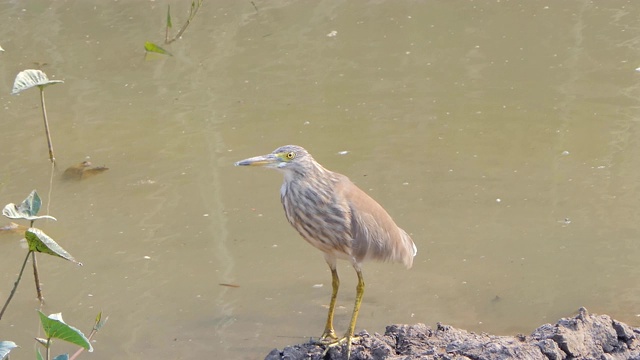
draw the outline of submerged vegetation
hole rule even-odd
[[[37,295],[42,304],[44,298],[40,286],[39,273],[36,259],[36,253],[42,253],[59,257],[81,266],[83,265],[40,229],[33,226],[35,221],[42,219],[57,220],[53,217],[48,215],[37,215],[41,207],[41,200],[35,189],[18,206],[11,202],[3,208],[2,213],[5,217],[16,220],[25,220],[30,222],[30,226],[24,231],[24,237],[28,245],[28,250],[17,278],[11,291],[0,312],[0,321],[15,294],[30,256],[32,259]],[[37,350],[37,359],[50,359],[51,340],[57,338],[75,344],[82,348],[70,358],[67,353],[54,359],[74,359],[85,349],[91,351],[93,350],[89,340],[103,325],[106,321],[99,313],[92,331],[88,339],[80,330],[65,324],[60,313],[47,316],[38,310],[46,338],[37,338],[35,339],[46,348],[46,357],[43,358],[39,350]],[[12,341],[0,341],[0,359],[5,358],[11,350],[18,346]]]
[[[77,264],[81,266],[82,264],[74,259],[71,255],[40,229],[33,227],[35,220],[44,219],[57,220],[53,217],[48,215],[40,216],[37,215],[41,206],[41,200],[35,189],[22,202],[18,207],[13,203],[9,203],[3,208],[2,213],[5,217],[16,220],[26,220],[30,222],[30,227],[24,231],[24,236],[28,245],[28,250],[13,288],[0,313],[0,321],[16,291],[30,255],[32,260],[35,284],[38,298],[42,303],[44,299],[40,285],[37,263],[36,252],[57,256]]]
[[[169,32],[172,27],[172,24],[170,12],[170,5],[168,5],[167,14],[167,21],[165,35],[165,44],[169,44],[179,39],[186,30],[190,23],[192,22],[201,6],[202,6],[203,0],[192,1],[188,18],[173,38],[169,38]]]
[[[0,229],[23,235],[27,245],[27,252],[12,288],[0,312],[1,321],[11,301],[15,295],[28,261],[31,257],[37,297],[40,302],[40,309],[44,304],[44,298],[41,285],[36,253],[41,253],[62,258],[77,265],[82,266],[73,256],[42,230],[34,226],[35,221],[44,219],[56,221],[55,217],[48,215],[38,215],[43,202],[35,189],[18,205],[11,203],[7,204],[2,210],[2,215],[12,220],[28,222],[28,226],[13,223]],[[45,334],[45,338],[36,338],[36,341],[45,347],[45,357],[37,348],[36,353],[36,360],[50,360],[52,340],[57,339],[67,341],[80,347],[71,357],[67,354],[57,356],[53,360],[76,359],[84,350],[93,351],[90,340],[106,321],[100,311],[90,334],[87,338],[80,330],[65,323],[62,319],[61,312],[47,316],[38,309],[41,324]],[[11,94],[16,94],[33,87],[38,87],[40,91],[40,98],[51,167],[51,177],[49,193],[50,198],[54,170],[56,163],[51,136],[44,95],[44,90],[46,86],[64,82],[60,80],[49,80],[46,74],[40,70],[28,69],[17,74]],[[83,162],[80,167],[80,175],[77,179],[103,172],[108,169],[104,166],[98,167],[90,167],[91,163]],[[10,352],[18,346],[14,341],[0,341],[0,360],[8,358]]]
[[[105,323],[108,318],[100,312],[97,316],[90,334],[86,336],[78,329],[65,323],[60,312],[47,315],[41,310],[44,306],[44,297],[40,281],[41,273],[38,268],[37,253],[59,257],[79,266],[83,266],[51,236],[35,225],[38,220],[56,220],[52,215],[39,215],[43,201],[35,189],[19,204],[9,203],[3,208],[2,213],[5,217],[15,221],[4,227],[0,227],[0,231],[21,235],[27,245],[26,253],[21,264],[12,288],[0,310],[0,322],[16,294],[27,264],[31,258],[36,293],[40,303],[38,314],[44,335],[34,339],[44,347],[44,355],[39,347],[34,354],[37,360],[51,360],[53,339],[63,340],[80,347],[73,355],[65,354],[56,356],[53,360],[75,359],[85,350],[92,351],[91,339]],[[56,157],[54,151],[50,124],[45,101],[45,87],[64,82],[60,80],[51,80],[41,69],[27,69],[17,73],[11,93],[15,95],[37,86],[40,92],[40,102],[51,168],[51,178],[48,196],[50,200],[53,183],[53,175],[56,168]],[[173,22],[170,6],[167,6],[164,47],[181,38],[198,13],[205,0],[193,0],[186,20],[173,35]],[[93,167],[90,162],[85,161],[70,167],[62,174],[62,178],[68,180],[80,180],[103,172],[109,168],[105,166]],[[8,358],[10,353],[19,346],[15,342],[0,338],[0,360]],[[171,53],[155,43],[145,42],[145,52],[171,55]],[[21,321],[22,325],[30,321]],[[47,200],[47,207],[51,202]]]
[[[42,253],[59,257],[82,266],[75,258],[40,229],[33,226],[35,221],[43,219],[56,220],[53,216],[45,215],[37,215],[41,207],[41,200],[35,189],[18,205],[10,203],[3,208],[2,213],[5,217],[16,220],[25,220],[30,222],[30,226],[23,233],[28,245],[28,250],[12,290],[0,311],[0,321],[15,293],[23,274],[27,261],[31,255],[37,294],[41,304],[44,298],[40,286],[39,275],[36,258],[36,253]],[[57,357],[54,359],[75,359],[84,349],[92,351],[92,347],[89,341],[92,336],[103,326],[107,319],[102,320],[102,313],[98,314],[89,339],[78,329],[68,325],[63,321],[60,313],[47,316],[38,310],[46,338],[37,338],[35,339],[46,348],[46,356],[43,358],[39,350],[37,350],[37,359],[50,359],[51,341],[56,338],[75,344],[81,347],[71,358],[66,354]],[[18,346],[12,341],[0,341],[0,359],[6,358],[11,350]]]
[[[187,20],[173,37],[170,36],[170,31],[173,27],[170,5],[167,6],[167,13],[165,31],[165,37],[164,44],[168,45],[182,37],[183,34],[194,19],[198,11],[201,7],[204,0],[192,1]],[[147,52],[163,54],[167,55],[172,56],[172,54],[163,48],[156,44],[152,42],[147,41],[145,44],[145,51]]]

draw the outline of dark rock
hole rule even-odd
[[[391,325],[387,327],[384,335],[376,334],[371,335],[364,331],[359,334],[360,338],[351,346],[351,360],[411,360],[415,359],[436,360],[502,360],[506,359],[549,360],[558,360],[625,359],[640,360],[640,330],[612,319],[607,315],[591,315],[585,308],[581,308],[575,317],[559,319],[556,324],[545,324],[536,329],[531,335],[501,336],[486,334],[478,334],[438,323],[435,330],[423,324],[409,325]],[[345,346],[332,348],[325,354],[324,347],[310,343],[288,346],[281,351],[274,348],[264,360],[337,360],[346,358]]]

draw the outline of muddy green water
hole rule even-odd
[[[363,268],[367,287],[357,329],[382,333],[387,323],[445,323],[458,327],[501,334],[528,333],[540,325],[571,314],[581,306],[638,326],[640,310],[640,181],[640,59],[640,4],[633,1],[325,1],[208,1],[181,39],[166,47],[174,56],[144,56],[144,41],[162,42],[167,4],[171,4],[175,28],[186,19],[189,1],[5,1],[0,6],[0,119],[0,203],[19,202],[35,187],[58,222],[36,223],[86,265],[82,268],[52,257],[40,256],[46,313],[62,312],[66,321],[88,332],[98,310],[110,315],[108,325],[96,336],[91,359],[199,359],[204,358],[259,359],[273,349],[321,335],[330,293],[330,274],[321,254],[304,242],[286,222],[279,199],[281,175],[273,171],[233,167],[233,162],[290,143],[305,146],[323,166],[345,174],[385,206],[399,224],[413,236],[419,250],[411,271],[399,265],[370,263]],[[30,358],[39,329],[31,271],[29,267],[0,327],[0,340],[13,340],[22,346],[11,357]],[[9,95],[16,73],[36,66],[65,83],[47,88],[46,98],[58,164],[51,183],[37,90]],[[0,300],[7,298],[25,253],[16,234],[0,236]],[[336,317],[337,332],[346,330],[355,292],[355,274],[347,263],[339,264],[342,284]],[[82,182],[61,181],[62,169],[86,158],[111,170]],[[71,347],[57,342],[53,353],[71,351]]]

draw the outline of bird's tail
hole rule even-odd
[[[407,268],[411,268],[413,263],[413,259],[417,253],[417,248],[415,244],[411,238],[404,230],[400,229],[401,233],[401,238],[402,240],[400,254],[402,254],[402,262]]]

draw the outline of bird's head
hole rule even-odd
[[[235,166],[259,166],[277,169],[283,171],[296,170],[300,171],[305,169],[310,166],[315,162],[309,153],[302,147],[294,145],[287,145],[278,148],[269,154],[254,157],[239,161],[235,163]]]

